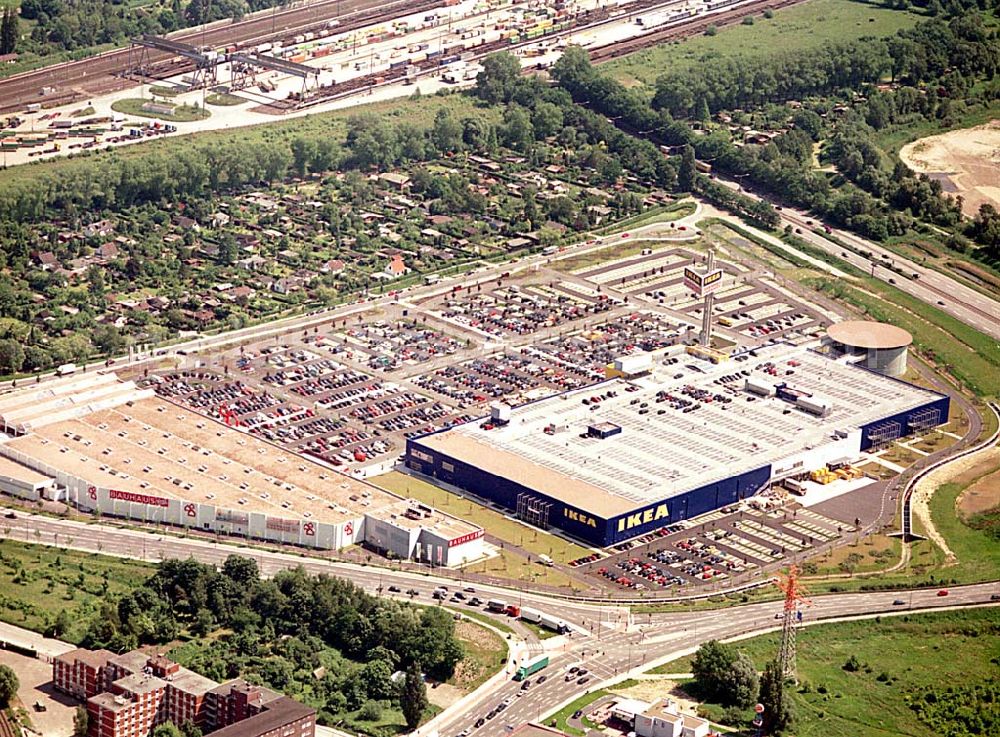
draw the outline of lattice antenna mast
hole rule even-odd
[[[787,679],[796,680],[796,628],[801,619],[801,613],[799,609],[800,602],[808,606],[812,604],[805,596],[806,592],[799,581],[799,572],[797,566],[793,564],[789,567],[787,575],[776,584],[785,594],[783,614],[782,636],[778,659],[782,674]]]

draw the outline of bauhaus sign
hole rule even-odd
[[[156,506],[165,507],[169,506],[169,500],[165,498],[135,493],[116,490],[111,489],[108,493],[110,499]]]
[[[449,540],[448,543],[448,547],[454,547],[479,538],[484,537],[484,530],[481,529],[474,532],[465,534]]]

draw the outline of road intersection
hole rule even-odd
[[[689,653],[705,641],[767,632],[780,626],[780,605],[773,601],[694,611],[645,612],[621,603],[600,604],[477,584],[475,593],[482,598],[495,597],[531,606],[564,619],[572,628],[569,634],[541,640],[532,633],[512,641],[513,656],[503,672],[434,720],[433,729],[444,736],[470,727],[507,699],[511,703],[475,731],[476,737],[498,737],[506,732],[508,725],[541,719],[581,695]],[[254,558],[264,576],[301,565],[307,572],[345,577],[372,594],[389,595],[388,587],[418,590],[417,603],[443,606],[428,596],[436,585],[454,586],[461,581],[443,575],[344,563],[281,550],[248,547],[167,533],[159,535],[100,522],[89,523],[24,513],[3,519],[2,532],[10,539],[148,561],[188,557],[217,565],[234,552]],[[968,605],[1000,605],[1000,583],[995,582],[949,588],[944,596],[938,588],[817,595],[805,613],[804,625],[836,618],[873,616]],[[527,690],[510,678],[517,663],[542,652],[549,654],[550,664]],[[513,622],[503,615],[482,613],[510,626]],[[458,613],[469,609],[467,604],[446,605]],[[567,673],[573,665],[587,672]]]

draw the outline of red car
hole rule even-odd
[[[937,592],[937,597],[942,597],[947,596],[949,592],[945,589],[942,589]]]

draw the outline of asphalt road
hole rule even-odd
[[[1000,340],[1000,322],[996,319],[1000,312],[1000,304],[995,300],[936,270],[924,267],[874,243],[844,231],[834,230],[832,235],[856,249],[870,252],[878,258],[866,258],[833,242],[812,230],[817,223],[807,214],[786,208],[778,213],[784,222],[802,231],[796,234],[811,244],[885,282],[893,285],[930,305],[934,306],[982,332]],[[904,272],[906,277],[882,265],[887,261]],[[917,280],[911,277],[917,273]]]
[[[471,726],[499,703],[510,698],[510,706],[475,731],[476,735],[492,737],[505,733],[508,725],[542,718],[562,704],[614,678],[687,653],[704,641],[769,630],[780,625],[780,603],[769,602],[704,611],[629,615],[626,608],[615,606],[604,607],[559,600],[524,592],[516,595],[519,604],[527,604],[565,619],[575,627],[570,635],[543,641],[530,637],[526,647],[529,654],[548,652],[551,665],[532,679],[535,683],[525,691],[518,682],[507,681],[435,719],[435,729],[444,736]],[[151,534],[98,523],[93,524],[17,513],[15,518],[2,519],[3,533],[9,538],[147,560],[191,556],[204,562],[219,563],[233,551],[255,558],[265,576],[299,564],[312,573],[326,573],[350,579],[368,591],[386,593],[389,586],[421,591],[416,601],[431,605],[430,590],[440,583],[456,589],[464,584],[451,578],[333,562],[269,550],[244,548],[203,540]],[[944,597],[936,589],[838,594],[816,597],[804,611],[805,624],[821,619],[987,603],[1000,592],[1000,582],[950,588]],[[510,590],[478,585],[476,595],[501,597],[514,604],[515,596]],[[566,671],[574,664],[588,669],[587,681],[579,683],[579,674],[567,680]],[[545,683],[536,683],[540,675],[546,675]],[[460,612],[466,605],[454,605]]]

